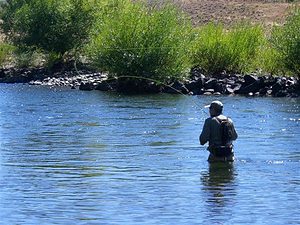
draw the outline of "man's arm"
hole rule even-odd
[[[232,141],[236,140],[238,137],[238,135],[235,129],[233,121],[231,119],[229,120],[232,124],[233,130],[233,134]]]
[[[238,138],[238,134],[237,134],[235,129],[233,125],[234,131],[233,136],[233,140],[236,140]]]
[[[199,139],[201,145],[203,145],[207,142],[209,141],[210,133],[210,128],[209,124],[208,119],[206,119],[201,133]]]

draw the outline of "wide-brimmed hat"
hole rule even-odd
[[[216,101],[212,101],[210,105],[206,105],[205,108],[213,108],[218,110],[222,110],[223,108],[223,103],[217,100]]]

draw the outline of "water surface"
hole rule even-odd
[[[300,99],[266,98],[220,97],[225,106],[225,114],[231,116],[235,123],[239,138],[235,144],[237,160],[232,164],[211,164],[207,162],[208,153],[203,146],[199,146],[198,137],[208,113],[201,107],[211,102],[216,97],[171,95],[122,96],[117,94],[94,91],[84,92],[75,90],[0,84],[0,224],[299,224],[300,162]]]

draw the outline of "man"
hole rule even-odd
[[[210,117],[206,119],[204,124],[203,129],[199,138],[201,146],[208,142],[209,144],[208,150],[210,153],[208,160],[209,162],[220,161],[234,161],[234,157],[232,141],[236,140],[238,136],[233,125],[233,121],[222,114],[223,106],[222,102],[218,101],[213,101],[210,105],[205,107],[209,107]]]

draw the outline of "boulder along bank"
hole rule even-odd
[[[204,76],[198,68],[191,71],[191,79],[184,82],[176,81],[172,83],[164,84],[159,83],[142,79],[128,79],[124,78],[118,79],[109,79],[107,74],[87,69],[52,72],[44,68],[20,69],[10,68],[10,69],[0,69],[0,83],[27,83],[31,85],[60,86],[69,87],[73,89],[78,89],[86,91],[96,90],[105,91],[116,91],[128,93],[166,93],[177,94],[179,93],[193,95],[234,95],[257,96],[290,97],[300,97],[300,85],[299,78],[291,77],[269,76],[271,75],[261,76],[254,74],[241,75],[239,74],[228,74],[224,73],[214,77],[208,76]]]

